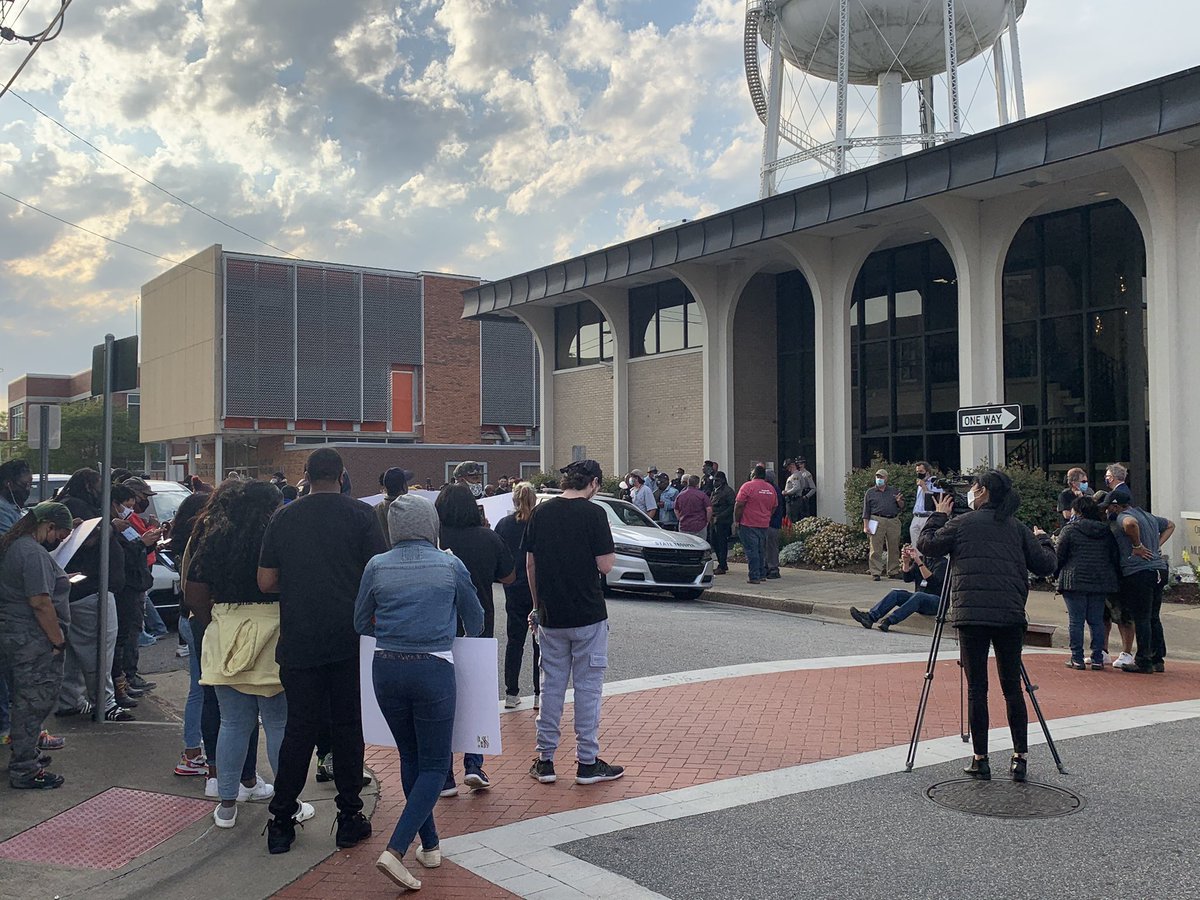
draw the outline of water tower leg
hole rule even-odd
[[[948,125],[953,138],[959,137],[961,133],[961,112],[959,91],[956,5],[955,0],[943,0],[946,71],[948,90]]]
[[[849,12],[850,0],[839,0],[838,37],[838,66],[835,157],[836,163],[836,174],[843,174],[846,170],[848,85],[849,81]]]
[[[928,138],[922,141],[922,149],[928,149],[934,146],[934,140],[932,136],[936,130],[934,108],[934,82],[933,77],[921,79],[918,83],[918,90],[920,121],[920,133]]]
[[[881,73],[878,78],[877,101],[878,137],[897,137],[902,134],[902,84],[900,72]],[[901,156],[902,148],[899,143],[878,145],[877,159],[879,162]]]
[[[1008,31],[1012,56],[1013,83],[1017,118],[1024,119],[1026,115],[1021,58],[1018,34],[1016,9],[1013,0],[1008,1]]]
[[[771,56],[767,100],[767,119],[765,125],[760,186],[760,198],[765,198],[775,195],[777,188],[777,172],[774,166],[778,159],[779,133],[783,87],[782,31],[777,21],[766,32],[774,36]]]
[[[999,121],[1000,126],[1009,124],[1009,111],[1006,80],[1004,52],[1002,38],[997,38],[996,42],[993,47],[993,60],[995,76]]]

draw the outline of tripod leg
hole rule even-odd
[[[906,761],[906,772],[911,772],[915,763],[916,753],[932,683],[941,638],[949,608],[950,588],[950,578],[948,572],[944,581],[940,605],[935,620],[935,627],[928,658],[927,665]]]
[[[1064,766],[1048,727],[1046,720],[1036,696],[1037,686],[1032,683],[1022,659],[1021,664],[1021,673],[1026,691],[1031,701],[1057,768],[1060,774],[1069,774]]]

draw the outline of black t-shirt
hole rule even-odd
[[[271,520],[264,535],[259,566],[280,570],[280,636],[275,659],[282,667],[311,668],[356,657],[360,641],[353,624],[354,606],[365,565],[373,556],[388,550],[374,508],[343,494],[322,492],[311,494],[281,508]]]
[[[467,527],[442,527],[440,531],[440,542],[443,549],[448,549],[463,562],[468,570],[485,613],[494,609],[492,586],[495,581],[506,577],[514,571],[513,557],[503,539],[491,529],[484,526]],[[493,617],[484,615],[486,620],[494,621]],[[494,634],[481,634],[483,638]]]
[[[554,628],[573,628],[586,626],[608,619],[595,557],[613,553],[614,545],[606,513],[600,506],[587,499],[555,497],[536,506],[526,527],[523,549],[534,555],[537,594],[542,626]]]
[[[210,557],[210,553],[200,551],[191,556],[187,573],[188,580],[209,585],[212,590],[212,599],[214,603],[229,603],[234,604],[279,602],[279,594],[265,594],[258,589],[257,578],[257,566],[252,563],[244,566],[238,566],[227,560]],[[228,583],[218,590],[214,585],[214,576],[217,571],[222,571],[224,578]]]
[[[511,513],[500,521],[496,526],[495,531],[504,541],[513,557],[516,574],[515,586],[527,586],[526,554],[523,545],[526,523],[518,520],[515,513]]]

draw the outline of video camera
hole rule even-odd
[[[951,518],[971,510],[967,500],[967,490],[973,482],[971,478],[961,477],[937,477],[931,475],[928,480],[929,489],[933,492],[939,491],[950,494],[953,498],[953,505],[951,513]]]

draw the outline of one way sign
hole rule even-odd
[[[997,433],[1020,432],[1023,427],[1022,406],[1018,404],[1009,404],[962,408],[958,408],[958,434],[963,435],[990,434]]]

